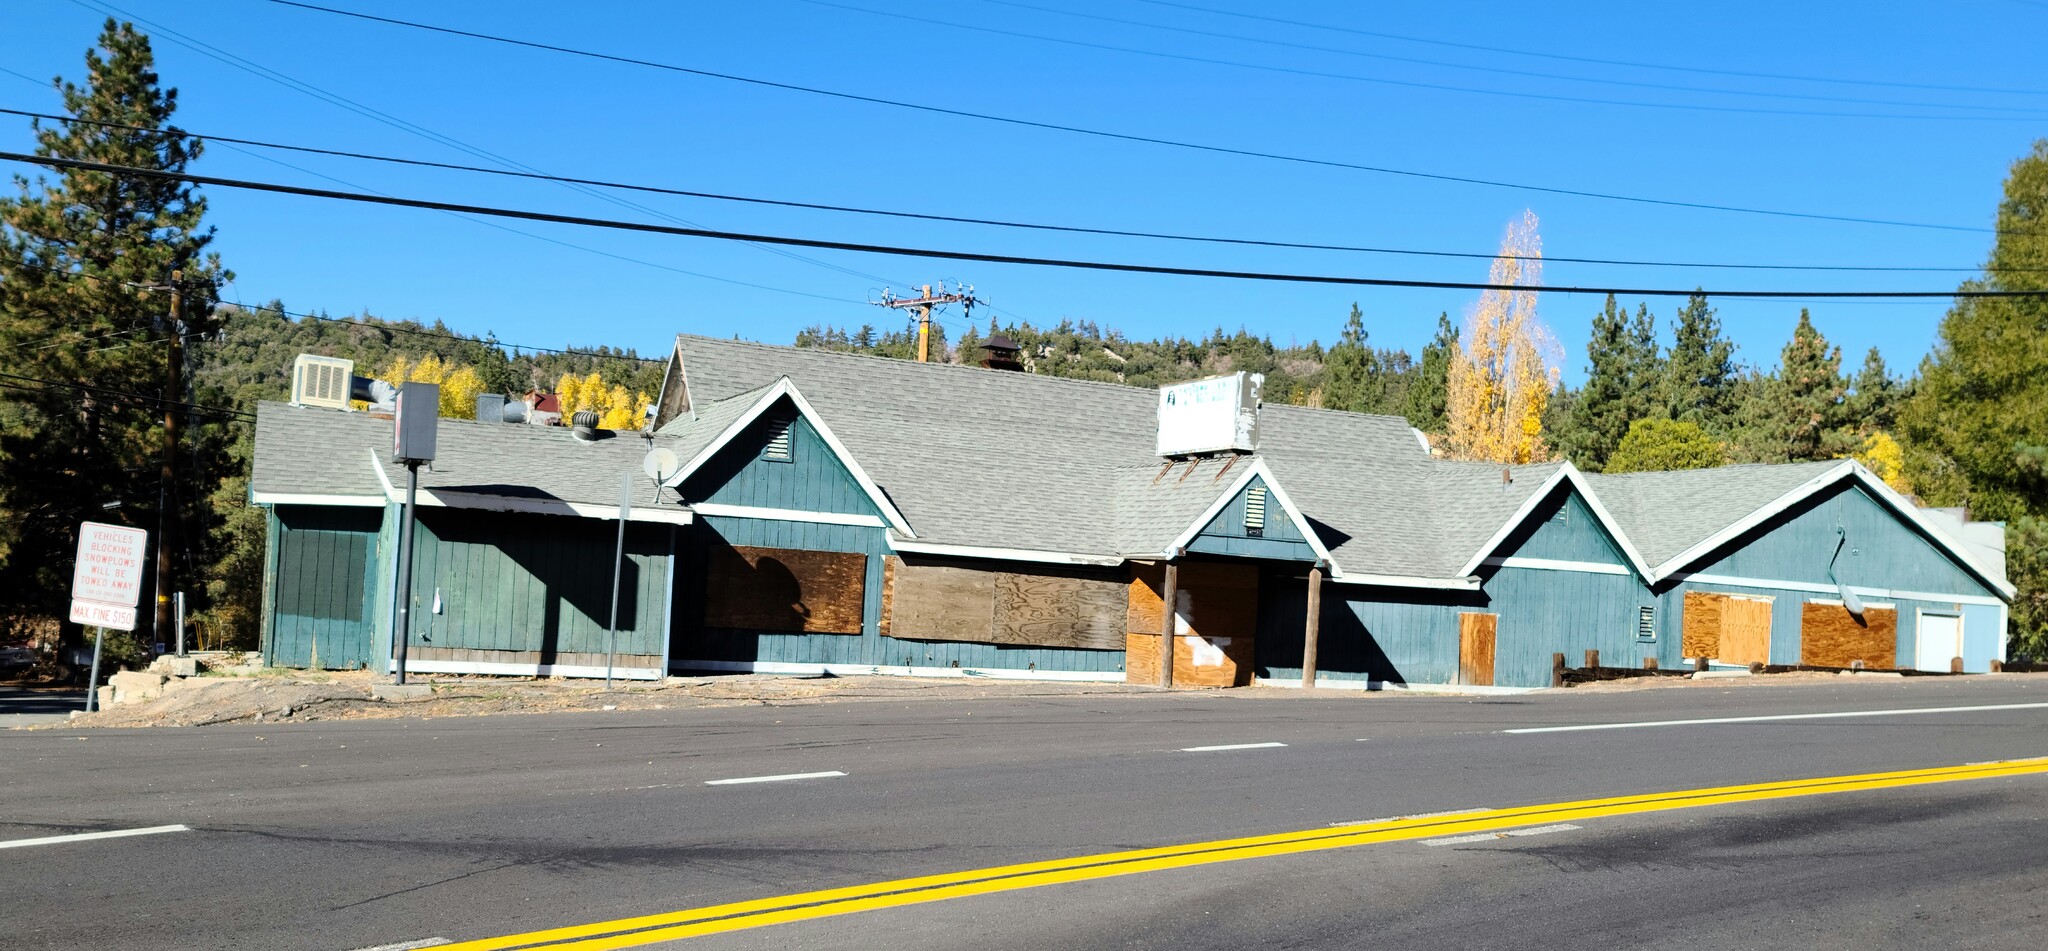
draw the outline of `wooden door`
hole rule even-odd
[[[1916,668],[1923,671],[1950,672],[1953,657],[1961,656],[1960,638],[1961,632],[1961,618],[1955,615],[1920,614],[1917,625]]]
[[[1459,648],[1459,683],[1463,685],[1492,685],[1494,681],[1495,647],[1497,615],[1489,613],[1468,612],[1459,614],[1460,643]]]
[[[1728,664],[1747,665],[1755,663],[1770,664],[1772,599],[1730,595],[1721,607],[1721,624],[1718,659]]]

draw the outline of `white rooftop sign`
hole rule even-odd
[[[1156,452],[1165,457],[1229,451],[1253,451],[1257,445],[1258,410],[1263,387],[1263,375],[1241,372],[1160,387]]]

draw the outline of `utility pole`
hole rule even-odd
[[[882,299],[871,303],[893,309],[905,310],[916,309],[919,319],[918,342],[918,362],[929,362],[930,324],[934,305],[950,303],[961,303],[970,314],[973,306],[983,302],[973,295],[973,286],[956,284],[956,290],[947,293],[942,282],[938,285],[940,293],[934,294],[932,285],[922,285],[921,296],[914,298],[896,298],[888,289],[884,290]]]
[[[160,496],[155,575],[155,600],[151,640],[161,643],[172,625],[172,560],[175,499],[176,464],[179,439],[179,406],[182,402],[182,271],[173,270],[169,278],[170,310],[168,322],[167,365],[163,412],[164,447],[160,473]]]

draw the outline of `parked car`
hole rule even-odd
[[[0,670],[23,668],[34,666],[38,659],[36,654],[32,649],[25,647],[0,647]]]

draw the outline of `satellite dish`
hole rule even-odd
[[[643,469],[650,479],[664,483],[680,470],[680,462],[677,456],[672,450],[665,448],[654,448],[644,456]]]

